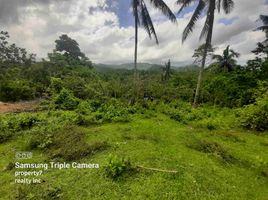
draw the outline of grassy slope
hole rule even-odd
[[[240,130],[218,130],[210,131],[206,129],[197,129],[187,125],[182,125],[163,115],[159,114],[149,119],[138,115],[131,123],[111,123],[98,126],[81,128],[87,135],[89,142],[96,141],[106,141],[112,146],[106,150],[89,157],[84,158],[78,162],[87,162],[103,164],[110,153],[130,158],[133,164],[156,168],[178,170],[177,174],[172,174],[142,170],[132,175],[126,175],[114,181],[104,177],[101,169],[88,169],[78,170],[74,169],[64,170],[47,170],[42,177],[46,181],[40,185],[20,186],[14,184],[14,170],[2,170],[10,162],[14,162],[14,153],[25,148],[27,140],[27,134],[14,140],[0,145],[0,153],[1,157],[0,166],[0,194],[2,199],[13,199],[20,189],[28,194],[29,199],[44,191],[44,187],[53,196],[53,188],[60,188],[61,198],[66,199],[187,199],[258,199],[263,200],[268,199],[268,177],[262,176],[258,167],[261,160],[268,162],[268,135],[259,136]],[[239,161],[232,164],[224,162],[217,154],[200,152],[188,146],[201,140],[213,141],[219,144]],[[46,162],[47,156],[40,151],[33,151],[34,157],[34,162]]]

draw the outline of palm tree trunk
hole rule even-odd
[[[134,98],[136,99],[138,91],[137,76],[138,78],[137,69],[137,56],[138,40],[138,17],[136,13],[135,15],[135,45],[134,60],[134,88],[135,86],[134,91]]]
[[[203,73],[205,66],[207,54],[207,52],[209,44],[210,43],[206,42],[203,56],[202,61],[202,62],[198,78],[198,80],[195,94],[193,106],[194,108],[197,107],[198,102],[200,93],[201,86],[203,77]]]
[[[214,14],[216,2],[215,0],[210,0],[209,11],[209,24],[210,24],[208,32],[206,39],[205,47],[203,56],[202,61],[201,69],[200,70],[197,85],[194,101],[193,106],[194,108],[197,107],[198,102],[200,94],[201,86],[202,84],[203,74],[205,66],[207,55],[208,50],[209,46],[211,46],[212,37],[214,21]]]

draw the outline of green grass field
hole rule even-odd
[[[24,131],[16,137],[0,145],[0,153],[1,157],[0,166],[1,171],[0,178],[0,199],[83,199],[186,199],[215,199],[268,200],[268,139],[267,134],[259,134],[239,129],[224,129],[210,130],[206,128],[198,128],[190,124],[186,125],[181,124],[162,114],[157,113],[146,117],[140,114],[134,116],[130,122],[122,123],[108,123],[97,125],[78,127],[73,130],[85,134],[85,142],[89,144],[106,144],[106,148],[101,148],[93,154],[83,156],[75,162],[84,163],[96,163],[100,164],[100,169],[49,169],[41,174],[42,183],[27,185],[14,183],[16,169],[8,166],[15,161],[14,154],[18,151],[24,151],[28,149],[31,132]],[[133,166],[140,165],[146,167],[168,170],[178,170],[177,174],[143,169],[139,169],[130,173],[125,173],[114,180],[104,176],[103,167],[109,154],[129,158]],[[30,150],[33,154],[33,158],[23,162],[49,162],[51,158],[51,152],[38,149]],[[79,147],[73,145],[73,149]]]

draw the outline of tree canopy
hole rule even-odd
[[[18,65],[31,65],[34,61],[35,63],[35,54],[31,54],[27,53],[26,49],[22,48],[19,47],[14,44],[10,44],[8,40],[9,40],[10,37],[8,32],[4,31],[1,31],[0,34],[0,62],[6,64],[10,64],[10,63]]]
[[[77,65],[83,65],[87,66],[92,67],[92,63],[91,62],[80,49],[79,45],[77,41],[69,37],[68,35],[64,34],[60,36],[58,40],[55,41],[56,45],[56,47],[53,53],[49,53],[48,56],[50,60],[51,61],[58,64],[65,64],[74,66]]]

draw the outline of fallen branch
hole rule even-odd
[[[154,168],[152,168],[141,166],[136,166],[139,168],[147,170],[157,171],[161,172],[174,173],[178,173],[178,171],[174,170],[166,170]]]

